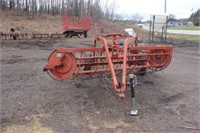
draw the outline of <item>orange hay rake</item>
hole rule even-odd
[[[138,45],[137,37],[131,37],[124,34],[113,34],[107,34],[103,36],[96,36],[94,42],[94,47],[86,48],[59,48],[52,52],[49,57],[47,65],[45,66],[43,70],[48,72],[48,74],[57,80],[61,80],[61,81],[66,79],[75,77],[79,75],[97,73],[110,72],[112,77],[113,87],[119,95],[121,101],[124,97],[124,93],[126,89],[127,83],[127,73],[140,73],[144,74],[145,72],[162,70],[168,66],[171,60],[172,56],[172,46],[167,45],[167,46],[162,45],[150,46],[144,46]],[[122,77],[122,81],[120,83],[117,79],[116,72],[121,72]],[[136,81],[134,84],[136,85]]]

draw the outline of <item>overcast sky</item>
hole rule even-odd
[[[139,15],[143,16],[144,20],[148,20],[149,19],[149,15],[159,15],[164,14],[164,0],[115,0],[117,5],[116,8],[116,13],[121,14],[124,16],[126,16],[124,15],[130,16],[136,13],[141,14]],[[167,1],[167,14],[173,14],[175,15],[177,19],[182,18],[189,18],[192,12],[196,11],[199,7],[200,9],[200,0],[166,0]]]

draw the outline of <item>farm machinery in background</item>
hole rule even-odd
[[[76,36],[81,37],[82,35],[86,38],[88,36],[87,32],[91,29],[91,18],[89,14],[85,14],[84,16],[70,16],[66,13],[65,12],[62,16],[62,33],[35,33],[19,32],[15,32],[14,28],[10,28],[12,29],[8,32],[0,32],[0,39],[14,39],[12,40],[21,39],[40,39],[57,38],[61,38],[68,37],[72,38],[72,36]]]
[[[72,79],[80,75],[84,75],[100,73],[110,73],[112,77],[112,85],[114,90],[118,93],[120,100],[124,100],[124,94],[128,85],[131,89],[131,94],[133,105],[133,107],[131,111],[131,115],[137,115],[137,110],[135,104],[135,95],[134,86],[138,85],[137,78],[135,74],[138,73],[144,74],[144,73],[152,71],[158,71],[162,70],[168,66],[171,61],[172,57],[172,46],[168,45],[164,45],[146,46],[138,44],[138,37],[133,34],[130,35],[115,33],[111,34],[107,34],[102,36],[96,36],[94,40],[94,46],[86,48],[59,48],[52,52],[49,57],[47,65],[42,69],[47,72],[51,77],[57,80],[63,81],[67,79]],[[129,74],[129,82],[127,82],[127,74]],[[119,75],[121,75],[121,83],[118,79]]]
[[[87,37],[87,33],[91,28],[91,18],[89,14],[87,14],[83,16],[70,16],[66,13],[64,13],[62,17],[63,29],[63,34],[65,34],[67,38],[68,37],[76,36],[80,37],[82,34],[85,38]]]

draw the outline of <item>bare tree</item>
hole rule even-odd
[[[173,14],[169,14],[168,17],[169,15],[169,19],[175,19],[177,17]]]
[[[144,18],[142,16],[136,13],[137,14],[132,15],[131,17],[133,21],[137,23],[142,22],[140,21]]]
[[[29,11],[28,0],[26,0],[26,4],[24,5],[26,5],[25,10],[28,12]]]
[[[115,7],[115,0],[110,4],[107,3],[109,3],[108,0],[0,0],[0,6],[2,11],[2,9],[6,9],[13,10],[11,9],[23,10],[27,12],[27,13],[31,12],[33,14],[37,12],[41,13],[44,12],[54,15],[57,14],[61,14],[66,11],[68,11],[68,13],[72,15],[81,16],[87,13],[88,13],[94,18],[102,18],[113,19],[114,15]]]

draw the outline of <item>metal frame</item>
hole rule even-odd
[[[127,82],[126,77],[127,73],[136,73],[142,71],[140,70],[145,70],[145,72],[162,70],[168,66],[171,60],[172,56],[172,46],[165,46],[161,45],[155,46],[140,46],[136,43],[138,42],[137,37],[130,37],[123,34],[107,34],[103,36],[96,36],[94,43],[94,47],[86,48],[59,48],[52,52],[49,57],[47,65],[45,66],[43,70],[48,72],[50,76],[57,80],[61,80],[62,81],[69,78],[73,78],[79,75],[88,74],[100,73],[105,72],[110,72],[112,77],[113,87],[119,95],[120,99],[123,100]],[[117,79],[116,72],[121,72],[122,77],[122,81],[120,83]],[[85,56],[87,52],[90,55]],[[124,42],[121,44],[119,43]]]

